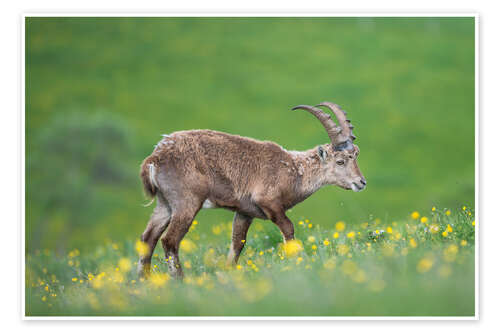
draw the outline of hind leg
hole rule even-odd
[[[150,273],[151,260],[154,250],[159,239],[169,224],[170,218],[170,209],[165,199],[161,195],[157,195],[157,205],[153,212],[146,228],[141,237],[141,241],[147,244],[148,252],[138,260],[138,274],[142,277],[146,276]]]
[[[167,261],[169,272],[173,277],[181,279],[183,278],[183,273],[178,254],[180,242],[188,231],[194,218],[201,207],[201,202],[194,201],[189,204],[184,203],[181,208],[179,206],[172,209],[172,214],[169,226],[166,233],[161,239],[163,247]]]

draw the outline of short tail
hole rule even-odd
[[[144,189],[145,195],[153,199],[145,206],[149,206],[153,203],[157,193],[158,187],[157,180],[156,182],[157,167],[155,159],[151,157],[147,157],[143,162],[141,166],[141,170],[140,174],[142,181]]]

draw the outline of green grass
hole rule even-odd
[[[474,18],[56,18],[26,18],[26,315],[263,315],[316,315],[474,316],[474,104]],[[158,247],[154,258],[155,272],[149,281],[137,281],[135,242],[144,229],[151,209],[140,206],[145,201],[138,175],[139,166],[164,133],[193,128],[207,128],[276,142],[288,149],[305,150],[328,140],[319,122],[307,113],[289,111],[296,104],[314,104],[328,99],[341,105],[353,122],[360,150],[359,165],[369,184],[361,194],[327,186],[288,212],[304,249],[296,256],[284,255],[279,232],[271,222],[255,220],[238,269],[228,270],[223,264],[229,245],[232,213],[224,210],[202,210],[196,218],[199,223],[189,232],[181,254],[182,262],[190,264],[183,283],[166,278],[162,252]],[[427,224],[411,218],[411,210],[442,206],[437,212],[426,211]],[[343,220],[347,227],[334,239],[336,221]],[[453,230],[444,236],[448,223]],[[435,234],[428,228],[437,225]]]
[[[374,216],[389,220],[400,219],[408,214],[408,207],[449,207],[474,206],[474,18],[468,18],[69,18],[45,17],[26,19],[26,239],[26,253],[47,249],[61,254],[75,246],[88,252],[108,239],[119,243],[142,234],[150,211],[140,206],[145,201],[138,175],[139,166],[164,133],[192,128],[208,128],[276,142],[289,149],[304,150],[327,141],[327,135],[317,120],[305,112],[289,111],[296,104],[312,104],[327,100],[340,104],[353,122],[360,150],[359,165],[368,182],[367,191],[354,193],[335,188],[324,188],[293,210],[289,217],[296,222],[306,217],[327,228],[340,219],[356,226]],[[116,184],[92,182],[89,186],[75,181],[75,175],[87,175],[99,168],[79,161],[71,144],[75,140],[74,147],[87,146],[98,155],[114,149],[111,160],[125,170],[128,177]],[[83,123],[97,114],[119,123],[128,140],[128,149],[110,148],[120,144],[114,139],[83,135],[75,130],[65,131],[60,128],[75,112]],[[207,234],[215,223],[232,220],[232,213],[219,210],[199,212],[200,229]],[[41,145],[48,131],[55,142],[68,142],[69,152],[59,151],[57,144]],[[51,201],[55,192],[61,193],[59,200]]]
[[[135,241],[103,244],[92,250],[81,251],[74,249],[61,257],[48,250],[28,255],[26,263],[26,316],[113,316],[118,315],[141,316],[422,316],[474,316],[474,250],[475,240],[474,211],[465,207],[448,215],[444,209],[431,210],[396,221],[373,219],[359,225],[337,223],[322,227],[317,220],[300,221],[295,225],[298,242],[283,247],[278,230],[270,223],[257,222],[251,227],[244,251],[237,268],[229,269],[224,264],[232,229],[228,222],[212,224],[210,235],[199,230],[205,221],[200,219],[192,227],[181,247],[181,254],[186,276],[183,283],[169,278],[163,255],[158,248],[153,259],[153,273],[148,280],[138,280],[134,270],[137,257]]]

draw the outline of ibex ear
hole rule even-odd
[[[327,153],[326,150],[324,150],[322,146],[319,146],[318,149],[318,154],[322,162],[324,162],[325,161],[327,157]]]

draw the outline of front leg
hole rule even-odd
[[[235,265],[239,258],[241,252],[245,244],[247,233],[250,226],[252,222],[253,218],[243,214],[236,212],[233,220],[232,235],[232,242],[230,250],[227,259],[227,265]]]
[[[289,241],[294,239],[294,228],[293,224],[289,218],[286,215],[284,211],[282,211],[275,215],[271,220],[277,225],[281,232],[285,243]]]

